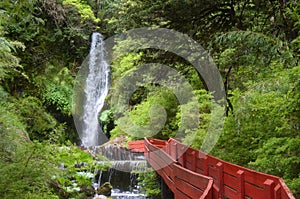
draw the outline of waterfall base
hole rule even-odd
[[[151,169],[148,164],[144,157],[143,153],[138,153],[132,152],[128,149],[117,144],[106,144],[101,146],[89,147],[85,149],[95,157],[96,157],[100,154],[109,161],[97,161],[101,164],[107,164],[108,162],[112,166],[106,171],[98,171],[95,177],[94,184],[95,189],[103,184],[103,183],[108,182],[114,187],[111,193],[111,197],[117,199],[145,199],[146,197],[144,192],[140,188],[138,184],[138,177],[147,171]]]

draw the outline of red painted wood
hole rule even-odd
[[[176,176],[175,177],[174,181],[176,185],[176,189],[180,190],[180,191],[186,195],[187,195],[192,198],[200,198],[202,195],[204,191],[193,186],[188,182],[181,179]]]
[[[246,195],[252,198],[260,198],[264,199],[265,196],[264,191],[262,187],[259,187],[253,184],[250,184],[246,182],[244,185],[245,189],[245,195]]]
[[[215,167],[218,162],[222,162],[224,166],[224,172],[228,172],[228,174],[235,175],[238,170],[244,171],[244,184],[248,184],[244,186],[244,193],[245,191],[246,186],[248,190],[252,191],[256,189],[251,187],[250,185],[256,185],[253,187],[264,187],[264,184],[263,184],[266,179],[270,179],[277,183],[274,183],[278,185],[283,188],[281,189],[284,191],[281,191],[280,195],[282,199],[294,199],[294,197],[291,193],[287,186],[283,183],[282,179],[275,176],[273,176],[258,172],[236,165],[229,163],[208,155],[206,165],[208,165],[208,171],[207,175],[210,176],[214,177],[214,178],[216,182],[215,183],[219,184],[219,179],[216,178],[216,173],[213,168]],[[175,140],[172,141],[178,143],[178,147],[181,147],[182,144]],[[279,195],[279,191],[282,190],[277,188],[276,193],[278,195]],[[197,160],[196,164],[197,164],[196,168],[199,167],[199,163]],[[253,198],[258,198],[254,196],[253,197],[253,193],[247,193],[251,195],[252,195]],[[226,186],[226,182],[224,182],[222,186]],[[202,171],[205,169],[196,169]]]
[[[216,165],[217,170],[218,174],[217,178],[218,180],[219,194],[219,198],[224,198],[224,189],[223,191],[224,187],[223,176],[223,172],[224,166],[222,162],[218,162]]]
[[[160,169],[162,170],[158,170],[158,174],[164,179],[164,181],[171,190],[172,191],[174,192],[175,188],[175,186],[174,179],[172,178],[164,172],[164,169]]]
[[[201,199],[212,199],[213,197],[213,181],[214,180],[210,179],[207,185],[207,188],[206,189],[200,198]]]
[[[144,146],[144,141],[142,140],[138,140],[136,141],[132,141],[128,143],[128,148],[132,150],[130,151],[137,152],[142,152],[146,151],[144,149],[145,144]]]
[[[174,173],[174,181],[177,189],[179,188],[180,191],[185,194],[191,197],[192,198],[199,198],[205,194],[206,195],[210,194],[210,198],[212,193],[213,192],[210,192],[212,184],[213,184],[212,179],[203,175],[199,174],[184,168],[176,164],[173,165]]]
[[[183,168],[180,166],[176,164],[174,164],[173,167],[174,176],[181,179],[181,180],[189,182],[189,183],[195,187],[196,187],[204,191],[207,187],[208,181],[212,179],[210,178],[205,176],[191,171],[187,169]]]
[[[175,189],[174,194],[174,198],[177,199],[190,199],[192,198],[186,195],[179,189]]]
[[[167,141],[145,138],[144,143],[141,144],[141,141],[134,141],[134,143],[129,143],[130,150],[143,150],[146,158],[149,163],[165,181],[173,192],[175,197],[179,199],[192,198],[228,198],[233,199],[237,198],[256,199],[296,199],[290,191],[281,178],[274,176],[258,172],[236,165],[229,163],[186,146],[172,138]]]
[[[274,199],[275,197],[275,191],[274,193],[275,184],[273,180],[268,179],[264,182],[265,198],[266,199]]]
[[[237,173],[237,189],[238,193],[237,194],[239,199],[243,199],[245,194],[244,181],[244,171],[242,170],[238,170]]]
[[[278,184],[274,189],[275,195],[275,199],[280,199],[281,197],[280,193],[281,195],[281,186]]]
[[[223,173],[223,184],[233,189],[237,192],[238,192],[239,186],[239,182],[237,177],[230,175],[226,174],[228,173]]]
[[[226,194],[226,197],[231,198],[237,198],[237,194],[239,193],[235,192],[237,191],[231,188],[233,187],[229,187],[225,185],[223,188],[223,192],[225,196]]]

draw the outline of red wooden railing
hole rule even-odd
[[[189,170],[181,166],[168,154],[163,150],[161,150],[161,147],[165,146],[164,143],[157,140],[155,140],[155,144],[152,143],[154,140],[145,139],[145,156],[147,160],[154,170],[163,178],[165,182],[174,194],[175,198],[181,199],[188,198],[212,198],[212,188],[213,182],[212,178],[205,176],[195,172]]]
[[[146,158],[149,163],[164,180],[174,194],[175,198],[183,199],[187,198],[192,199],[197,198],[227,198],[234,199],[238,198],[255,199],[295,199],[294,197],[282,179],[278,177],[262,173],[233,164],[229,163],[186,146],[174,139],[170,139],[167,141],[145,138],[145,141],[137,141],[129,143],[129,148],[133,149],[136,151],[144,152]]]

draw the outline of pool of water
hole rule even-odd
[[[138,192],[140,191],[136,189],[137,190],[132,190],[131,192],[129,191],[124,191],[117,189],[113,189],[112,192],[111,197],[115,199],[146,199],[146,196],[143,194]]]

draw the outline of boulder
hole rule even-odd
[[[106,182],[98,188],[97,191],[99,195],[109,196],[111,195],[111,191],[113,187],[112,186],[109,182]]]

